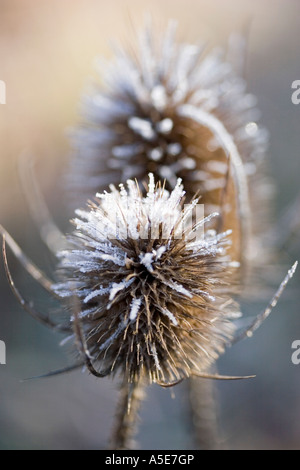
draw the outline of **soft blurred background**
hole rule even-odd
[[[246,75],[250,91],[257,95],[263,123],[270,132],[269,170],[278,186],[274,209],[278,218],[299,191],[300,107],[291,103],[291,83],[300,78],[300,4],[298,0],[129,0],[0,0],[0,79],[5,81],[7,88],[7,104],[0,106],[0,221],[35,262],[50,274],[53,264],[32,222],[18,178],[18,159],[23,152],[33,155],[37,161],[37,176],[50,210],[61,227],[66,227],[60,176],[67,163],[70,147],[66,131],[77,123],[79,99],[90,77],[94,75],[95,56],[111,56],[110,40],[129,41],[137,27],[143,24],[145,12],[149,12],[160,27],[170,18],[179,19],[179,36],[187,41],[207,40],[208,44],[225,46],[231,32],[248,32]],[[71,359],[59,345],[59,337],[36,323],[18,305],[9,289],[1,260],[0,267],[0,338],[7,344],[7,366],[0,365],[0,449],[91,449],[104,448],[110,431],[116,398],[116,385],[110,380],[97,380],[79,372],[47,379],[24,382],[20,380],[71,364]],[[291,343],[300,337],[299,270],[273,314],[252,339],[236,345],[219,362],[219,371],[225,374],[257,374],[256,379],[250,381],[217,383],[223,447],[230,449],[300,449],[300,367],[291,363]],[[142,410],[138,439],[140,447],[146,449],[193,449],[193,443],[190,431],[184,386],[180,385],[172,393],[154,386],[150,388]],[[259,290],[242,307],[247,315],[254,315],[264,307],[289,264],[300,256],[296,244],[284,254],[284,261],[264,299]],[[10,254],[10,265],[15,281],[27,298],[34,298],[41,311],[47,311],[49,304],[44,294]]]

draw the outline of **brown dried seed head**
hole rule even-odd
[[[223,351],[235,330],[231,319],[237,315],[237,307],[228,294],[225,275],[233,264],[225,253],[229,243],[229,233],[218,234],[212,230],[199,231],[209,219],[202,219],[193,223],[187,221],[196,205],[196,201],[183,211],[184,192],[180,180],[171,193],[154,184],[154,178],[151,174],[147,196],[142,196],[136,183],[128,181],[128,190],[121,186],[120,191],[112,187],[110,193],[98,194],[98,201],[90,206],[90,211],[78,211],[79,218],[74,221],[76,229],[70,238],[72,246],[61,254],[61,264],[59,270],[61,282],[55,286],[56,293],[67,300],[67,305],[73,305],[68,298],[76,294],[80,304],[79,319],[89,354],[96,370],[100,372],[114,373],[121,370],[132,383],[143,376],[150,382],[166,383],[206,371]]]

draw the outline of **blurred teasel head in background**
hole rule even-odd
[[[140,182],[145,181],[149,172],[153,173],[157,179],[166,181],[166,189],[173,189],[179,176],[183,180],[188,200],[199,190],[207,215],[215,211],[222,211],[223,229],[233,229],[233,257],[241,260],[251,256],[249,238],[252,232],[262,232],[262,223],[266,216],[266,211],[259,215],[269,196],[263,169],[269,134],[258,124],[259,116],[255,97],[247,92],[246,82],[224,58],[224,54],[219,48],[206,52],[204,45],[199,46],[176,42],[176,22],[170,21],[165,33],[154,31],[150,23],[138,34],[136,46],[125,48],[119,46],[115,51],[115,57],[109,61],[102,61],[100,69],[102,85],[95,84],[89,94],[83,97],[81,125],[73,131],[73,151],[67,176],[68,196],[76,207],[97,191],[107,188],[108,184],[125,183],[128,178],[136,178]],[[253,227],[252,222],[252,208],[256,211]]]

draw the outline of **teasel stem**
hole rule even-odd
[[[117,407],[110,444],[110,449],[115,450],[128,450],[134,448],[134,438],[136,431],[138,420],[138,415],[140,407],[145,395],[144,391],[145,387],[143,381],[141,380],[137,382],[129,383],[126,378],[120,387],[119,400]]]
[[[216,397],[216,389],[213,381],[199,378],[191,377],[188,382],[189,391],[189,400],[191,420],[193,429],[194,440],[195,444],[199,450],[217,450],[219,441],[218,422],[217,417],[218,413]]]

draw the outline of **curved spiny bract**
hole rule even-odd
[[[149,382],[172,383],[195,374],[206,373],[231,340],[235,331],[232,319],[238,315],[237,305],[230,299],[231,286],[227,285],[226,273],[237,266],[226,253],[230,243],[230,232],[219,233],[207,229],[211,217],[192,222],[192,212],[198,201],[183,208],[185,194],[179,180],[171,194],[160,185],[155,185],[153,175],[150,175],[148,191],[144,198],[137,184],[129,179],[126,190],[122,184],[119,192],[114,186],[109,193],[98,194],[95,202],[91,204],[89,210],[77,212],[78,217],[74,221],[76,228],[69,238],[70,248],[60,254],[61,262],[57,272],[62,281],[53,287],[68,309],[75,294],[79,300],[80,310],[77,316],[93,366],[99,373],[109,370],[112,374],[120,372],[127,377],[129,382],[137,382],[142,376]]]

